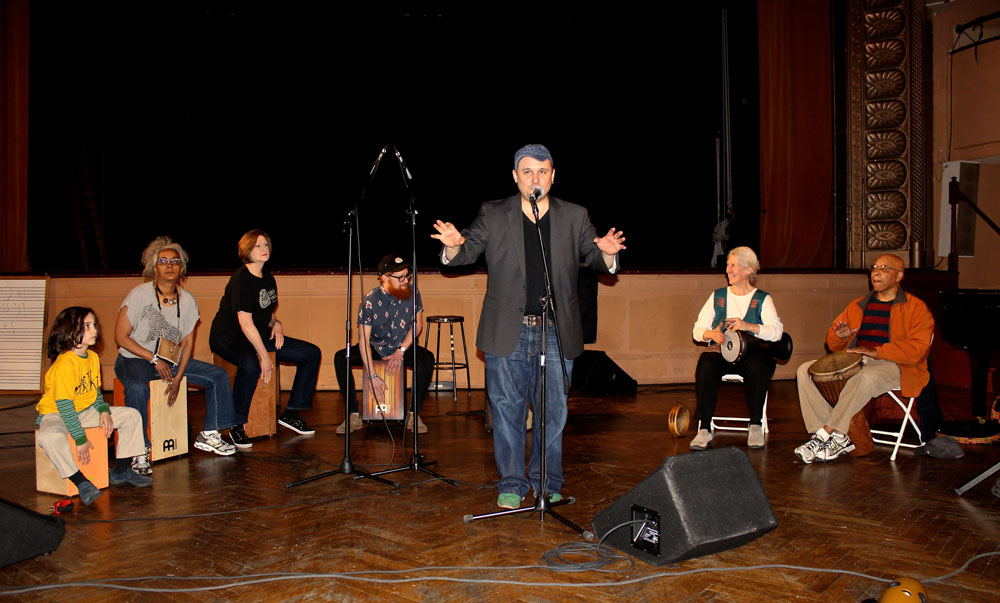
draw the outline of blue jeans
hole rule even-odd
[[[233,398],[227,374],[223,369],[191,358],[184,374],[190,383],[205,388],[206,409],[204,423],[204,431],[210,431],[228,428],[235,425]],[[145,445],[149,448],[148,429],[148,401],[150,396],[149,381],[160,379],[159,374],[150,362],[142,359],[127,358],[119,354],[115,363],[115,373],[118,380],[123,382],[126,406],[137,409],[141,415]],[[176,366],[172,371],[176,376]]]
[[[250,406],[261,373],[259,361],[256,351],[242,332],[230,332],[210,337],[210,347],[213,352],[236,366],[237,370],[233,386],[235,420],[238,425],[247,423]],[[311,343],[285,336],[282,348],[276,351],[273,339],[264,339],[263,343],[268,352],[276,352],[276,362],[296,364],[296,371],[286,410],[308,410],[312,408],[312,399],[316,388],[321,359],[321,349]]]
[[[515,493],[523,497],[527,494],[530,487],[541,494],[540,443],[541,434],[539,427],[542,416],[540,405],[540,364],[541,328],[522,325],[517,346],[509,357],[499,357],[486,353],[486,383],[493,414],[493,432],[495,461],[500,479],[497,490],[501,493]],[[567,403],[554,328],[549,325],[547,337],[546,376],[546,479],[545,490],[549,493],[559,493],[564,482],[562,466],[562,434],[568,416]],[[532,445],[527,480],[525,474],[526,399],[533,409]],[[567,376],[572,377],[573,361],[566,359]]]

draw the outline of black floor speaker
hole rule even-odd
[[[610,506],[597,514],[593,521],[594,534],[599,538],[619,524],[633,522],[614,531],[604,542],[620,551],[654,565],[668,564],[739,547],[775,528],[777,521],[746,453],[736,448],[727,447],[706,451],[668,457],[659,469]]]
[[[60,517],[47,516],[0,498],[0,568],[37,556],[50,553],[58,547],[65,532],[64,520]]]
[[[614,362],[604,351],[587,350],[574,360],[573,371],[571,383],[573,390],[581,393],[601,395],[611,395],[634,394],[637,390],[637,382]]]

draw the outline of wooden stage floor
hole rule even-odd
[[[453,401],[451,394],[429,394],[424,415],[431,432],[421,438],[421,449],[442,475],[460,481],[457,487],[409,470],[394,475],[401,488],[338,475],[286,490],[285,484],[341,465],[344,440],[333,432],[343,415],[341,397],[335,392],[318,393],[314,410],[306,417],[318,428],[315,436],[300,436],[282,428],[273,438],[255,441],[252,453],[223,458],[195,450],[184,457],[155,464],[151,489],[111,488],[90,509],[79,506],[67,518],[66,535],[56,552],[0,569],[0,588],[110,579],[129,587],[159,590],[141,592],[85,585],[11,595],[8,600],[269,600],[320,600],[737,601],[859,601],[880,596],[887,584],[868,577],[803,569],[737,569],[741,566],[781,564],[857,573],[887,579],[903,575],[925,580],[955,571],[976,554],[1000,551],[1000,500],[989,492],[995,476],[959,498],[952,491],[1000,460],[997,446],[967,446],[963,460],[939,460],[902,451],[894,464],[883,445],[866,457],[803,465],[791,451],[805,439],[793,381],[773,382],[769,402],[771,432],[765,449],[747,451],[779,523],[775,530],[739,548],[665,567],[612,565],[623,573],[553,571],[536,567],[542,554],[581,537],[552,518],[529,514],[463,523],[463,515],[496,511],[492,443],[482,421],[483,391]],[[577,501],[558,510],[587,529],[594,516],[659,467],[665,457],[688,453],[688,440],[667,434],[667,412],[678,401],[694,409],[694,392],[690,386],[644,387],[637,396],[572,396],[564,445],[565,493]],[[0,497],[45,513],[58,497],[35,492],[30,407],[0,411],[0,464],[3,468]],[[924,583],[931,601],[997,601],[1000,590],[1000,557],[985,557],[952,578]],[[401,464],[410,455],[411,439],[401,440],[401,429],[372,424],[352,437],[352,461],[369,469]],[[744,409],[741,387],[725,386],[719,408]],[[204,397],[193,391],[190,397],[191,425],[199,426]],[[717,444],[746,450],[744,435],[718,435]],[[259,573],[271,576],[246,585],[233,584]],[[177,580],[197,576],[224,576],[223,580]],[[0,407],[11,406],[17,397],[1,396]],[[221,587],[210,591],[179,591],[199,587]]]

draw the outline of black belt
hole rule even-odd
[[[542,322],[542,316],[538,315],[524,315],[522,322],[524,325],[532,327],[541,326]]]

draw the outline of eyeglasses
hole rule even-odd
[[[395,279],[399,282],[408,282],[412,276],[408,273],[401,276],[398,276],[390,274],[385,274],[387,277]]]
[[[869,270],[872,272],[880,271],[878,272],[887,272],[891,270],[893,271],[902,272],[898,269],[887,265],[881,264],[883,265],[872,265]]]
[[[178,258],[159,258],[156,263],[162,266],[172,265],[179,266],[183,264],[182,260]]]

